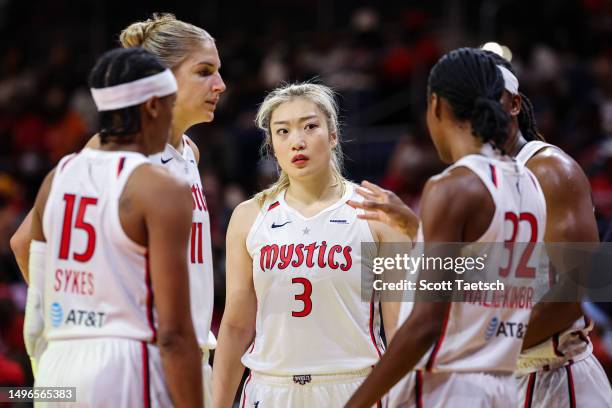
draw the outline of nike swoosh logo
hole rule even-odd
[[[278,228],[283,226],[287,224],[292,222],[293,221],[288,221],[282,224],[275,224],[274,221],[271,227],[274,228]]]
[[[161,158],[161,162],[162,164],[166,164],[167,163],[173,159],[173,157],[172,157],[168,159]]]

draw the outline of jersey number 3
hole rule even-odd
[[[88,205],[97,205],[98,199],[90,197],[80,197],[78,204],[78,209],[74,228],[84,230],[87,235],[87,243],[85,251],[81,253],[73,253],[73,260],[80,262],[88,262],[92,257],[95,249],[96,239],[96,233],[92,224],[88,223],[84,220],[86,210]],[[64,200],[66,204],[65,208],[61,240],[59,254],[59,259],[67,260],[69,256],[72,231],[73,227],[72,222],[75,204],[77,200],[77,196],[73,194],[64,194]]]
[[[303,285],[304,290],[302,294],[295,295],[295,299],[299,301],[303,302],[303,306],[302,310],[298,311],[292,311],[292,317],[303,317],[307,316],[311,313],[312,307],[311,295],[312,293],[312,284],[308,279],[301,277],[291,279],[293,284],[299,283]]]

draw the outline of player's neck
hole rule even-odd
[[[473,154],[480,154],[483,143],[479,138],[473,136],[471,132],[471,126],[468,128],[456,128],[451,137],[454,139],[450,146],[450,151],[452,162],[454,163],[465,156]]]
[[[175,119],[172,124],[171,133],[168,142],[173,148],[179,152],[182,152],[184,148],[183,145],[184,141],[182,136],[183,136],[188,127],[180,123],[180,121]]]
[[[524,137],[520,131],[521,130],[517,130],[516,135],[507,145],[505,150],[510,156],[515,157],[528,142]]]
[[[339,200],[341,192],[340,183],[330,170],[325,175],[311,178],[307,180],[291,180],[285,196],[286,201],[290,204],[310,205],[319,202],[323,203]]]

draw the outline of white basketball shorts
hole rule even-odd
[[[331,408],[342,408],[365,379],[372,369],[368,369],[342,374],[279,376],[268,375],[256,372],[251,372],[244,385],[239,408],[274,408],[281,407],[304,408],[320,407]],[[379,403],[375,407],[385,406]]]
[[[76,395],[77,403],[37,403],[36,406],[73,408],[78,407],[115,407],[119,408],[144,407],[171,407],[172,405],[165,382],[159,351],[156,346],[134,340],[114,338],[89,339],[50,341],[47,348],[40,358],[35,387],[76,387]]]
[[[488,408],[492,407],[501,408],[517,408],[517,383],[512,374],[476,373],[464,373],[460,372],[446,373],[432,373],[420,371],[410,373],[391,389],[389,396],[389,407],[396,408],[442,408],[455,407]]]
[[[579,361],[570,363],[565,366],[550,370],[541,370],[522,376],[518,378],[520,389],[519,393],[520,407],[533,408],[557,407],[562,408],[585,407],[594,408],[612,407],[612,392],[610,384],[604,371],[597,359],[592,354]]]

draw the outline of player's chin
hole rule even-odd
[[[213,121],[215,116],[214,112],[209,109],[206,109],[201,112],[198,123],[208,123]]]

